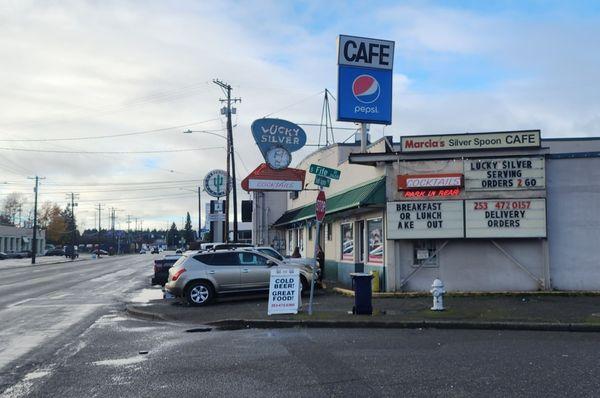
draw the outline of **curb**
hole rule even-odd
[[[444,295],[444,297],[494,297],[503,296],[507,297],[528,296],[554,296],[565,297],[600,296],[600,291],[530,291],[504,292],[498,291],[500,292],[449,292]],[[431,292],[415,292],[372,292],[372,298],[402,298],[425,297],[431,297]],[[354,297],[356,293],[352,290],[338,287],[333,287],[332,291],[339,294],[350,297]]]
[[[205,323],[208,325],[216,327],[222,330],[237,330],[251,328],[261,329],[272,328],[292,328],[296,327],[313,328],[370,328],[393,329],[415,329],[419,328],[485,330],[545,331],[560,332],[600,332],[600,325],[580,323],[537,323],[515,322],[475,322],[453,321],[340,321],[308,320],[253,320],[233,319]]]
[[[171,318],[163,314],[143,310],[133,305],[127,304],[125,310],[126,312],[131,315],[138,318],[142,318],[147,320],[164,321],[172,321],[176,320]]]

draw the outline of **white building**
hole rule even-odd
[[[7,253],[12,252],[31,251],[32,247],[33,233],[33,229],[29,228],[24,228],[9,226],[0,226],[0,252],[4,252]],[[37,253],[41,255],[43,253],[45,245],[45,231],[42,230],[37,233]]]
[[[381,288],[387,291],[426,291],[436,277],[442,279],[450,291],[600,290],[600,271],[596,255],[600,242],[600,139],[590,138],[560,139],[538,139],[536,147],[516,144],[483,146],[476,148],[466,146],[434,148],[426,146],[407,148],[381,140],[368,147],[367,153],[360,153],[359,145],[338,144],[316,151],[296,166],[307,170],[311,163],[341,170],[341,177],[325,189],[327,197],[327,214],[319,241],[326,254],[325,278],[350,286],[350,271],[377,271]],[[289,255],[297,245],[303,257],[312,257],[316,240],[314,210],[316,194],[313,175],[307,174],[308,189],[296,195],[276,193],[255,193],[255,207],[264,209],[254,214],[255,237],[264,236],[264,242],[282,242],[279,248]],[[412,137],[424,143],[441,142],[450,136]],[[473,140],[474,135],[457,135],[457,142]],[[498,140],[517,133],[500,133]]]

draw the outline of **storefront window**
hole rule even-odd
[[[332,240],[332,223],[328,223],[326,224],[327,228],[327,240],[330,241]]]
[[[308,228],[308,240],[311,241],[312,241],[312,228],[313,230],[312,226],[309,225]]]
[[[384,246],[383,241],[382,218],[376,218],[378,219],[368,220],[367,223],[369,244],[368,245],[368,262],[371,263],[382,264],[383,262]]]
[[[298,246],[301,253],[303,253],[304,247],[304,235],[303,237],[304,228],[299,228],[298,231]]]
[[[437,245],[435,240],[419,240],[414,242],[413,258],[413,262],[414,266],[434,267],[438,267],[438,255],[433,256],[437,250]]]
[[[354,261],[354,244],[353,223],[341,224],[342,250],[341,249],[342,255],[342,260]]]

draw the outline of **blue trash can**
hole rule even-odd
[[[370,273],[360,273],[356,272],[354,273],[350,273],[355,294],[355,304],[353,310],[353,314],[362,315],[372,315],[372,294],[371,281],[374,276]]]

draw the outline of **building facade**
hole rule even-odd
[[[298,168],[308,169],[312,163],[341,170],[341,178],[326,189],[327,211],[320,237],[316,237],[314,206],[316,194],[312,175],[307,174],[308,189],[286,198],[286,210],[265,220],[270,234],[276,235],[286,243],[281,252],[289,254],[298,246],[303,257],[313,257],[316,239],[326,252],[325,278],[350,287],[350,271],[375,271],[383,291],[428,291],[434,278],[443,279],[447,291],[477,291],[600,290],[600,272],[596,252],[600,242],[600,139],[590,138],[562,139],[543,139],[534,131],[529,145],[511,141],[496,145],[496,140],[532,132],[505,132],[480,136],[490,145],[431,148],[414,142],[430,144],[456,139],[458,143],[472,141],[477,135],[418,137],[408,149],[408,140],[392,144],[390,139],[377,141],[363,153],[355,145],[327,147],[312,154],[299,164]]]
[[[24,228],[9,226],[0,226],[0,252],[8,253],[13,252],[32,251],[33,229],[29,228]],[[45,243],[45,231],[39,230],[37,236],[37,253],[41,255],[44,251]]]

